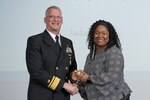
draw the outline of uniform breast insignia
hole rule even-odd
[[[70,66],[71,64],[72,57],[71,59],[72,55],[72,50],[67,44],[66,51],[67,55],[68,54],[69,58]]]

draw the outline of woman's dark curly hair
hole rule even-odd
[[[108,29],[109,33],[109,41],[105,50],[112,47],[113,46],[115,46],[119,48],[120,50],[121,48],[121,44],[116,31],[112,24],[106,21],[102,20],[99,20],[94,23],[93,24],[92,26],[91,24],[91,28],[90,28],[87,40],[88,44],[88,49],[90,49],[90,53],[92,53],[94,48],[94,33],[97,27],[97,26],[102,25],[106,27]]]

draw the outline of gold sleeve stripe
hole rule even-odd
[[[50,89],[50,87],[53,82],[55,78],[55,77],[54,75],[51,81],[48,86]]]
[[[51,86],[49,87],[53,90],[55,90],[58,85],[60,81],[60,78],[56,77],[55,78]]]

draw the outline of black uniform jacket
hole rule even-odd
[[[70,100],[70,95],[62,88],[64,83],[64,82],[68,82],[70,73],[77,68],[72,41],[62,36],[60,36],[61,42],[61,49],[60,54],[58,48],[55,42],[47,31],[45,30],[44,32],[30,37],[28,38],[26,52],[26,60],[28,71],[30,75],[30,78],[28,92],[28,100]]]

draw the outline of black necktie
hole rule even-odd
[[[60,50],[59,38],[60,37],[56,35],[55,40],[56,38],[56,44],[59,48]]]

